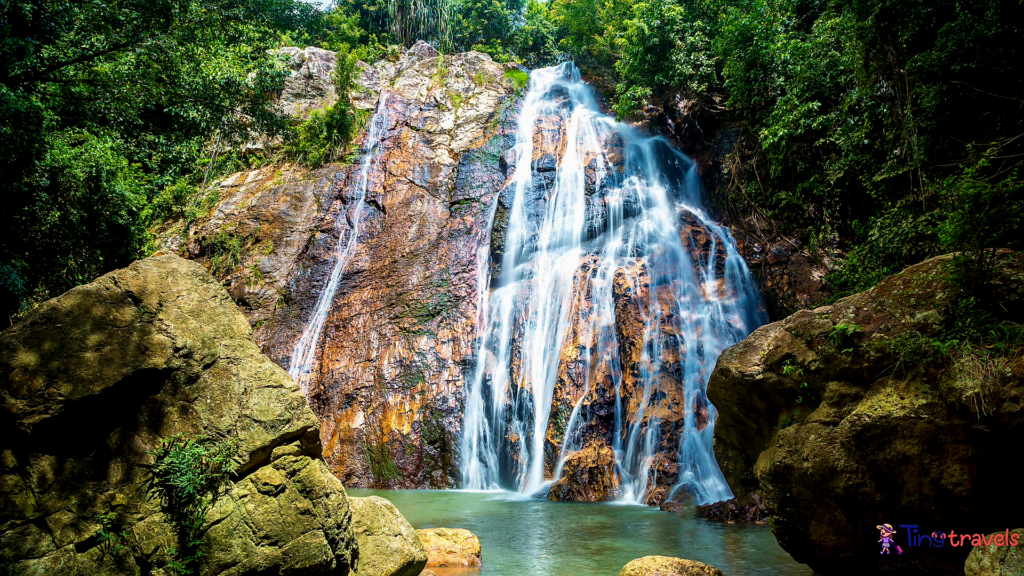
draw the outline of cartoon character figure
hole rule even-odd
[[[890,554],[891,552],[890,548],[894,545],[894,541],[893,536],[895,535],[895,531],[890,524],[882,524],[875,527],[880,531],[880,541],[882,545],[882,549],[880,554]]]

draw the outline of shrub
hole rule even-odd
[[[203,542],[202,529],[207,513],[215,500],[229,483],[231,474],[236,470],[237,464],[231,459],[236,447],[233,442],[217,442],[202,436],[190,440],[178,434],[164,440],[159,448],[153,452],[154,462],[150,467],[149,492],[159,499],[162,510],[175,532],[178,542],[177,549],[168,550],[175,558],[167,567],[180,574],[193,574],[201,554],[199,548]]]

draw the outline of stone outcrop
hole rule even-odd
[[[768,513],[759,495],[756,492],[743,497],[744,503],[737,502],[737,498],[704,506],[696,506],[695,516],[715,521],[733,523],[766,523],[768,519]]]
[[[283,89],[276,97],[278,107],[285,113],[295,117],[302,117],[316,110],[332,106],[337,102],[338,97],[333,77],[333,73],[337,65],[337,59],[334,52],[314,47],[302,49],[295,47],[286,47],[278,50],[286,59],[290,74],[285,77]]]
[[[162,439],[177,434],[234,442],[237,468],[231,487],[208,514],[202,560],[202,574],[346,574],[355,557],[355,543],[344,489],[320,459],[319,425],[296,384],[258,349],[248,324],[222,286],[197,263],[166,254],[142,260],[40,305],[26,319],[0,334],[0,542],[5,567],[24,574],[154,574],[169,561],[175,539],[158,502],[146,489],[147,467]]]
[[[1018,529],[985,535],[984,538],[990,542],[987,546],[983,543],[971,550],[964,567],[965,576],[1024,576],[1024,529]]]
[[[286,164],[235,174],[214,185],[221,198],[208,217],[164,245],[204,264],[226,287],[248,317],[260,347],[279,365],[288,368],[291,355],[331,271],[339,241],[359,230],[354,252],[342,277],[326,324],[309,399],[321,422],[326,460],[345,485],[392,487],[451,487],[458,474],[454,460],[461,424],[465,381],[469,378],[479,312],[480,269],[491,241],[490,209],[508,174],[499,156],[514,143],[516,92],[505,76],[506,67],[477,52],[445,56],[421,42],[396,61],[361,64],[353,106],[366,110],[376,109],[380,94],[387,94],[387,123],[378,161],[368,174],[369,189],[359,222],[355,222],[360,180],[358,156],[351,164],[329,164],[314,171]],[[308,49],[291,82],[298,82],[306,68],[315,75]]]
[[[931,550],[908,546],[903,528],[896,536],[905,553],[895,560],[878,553],[876,524],[916,523],[922,534],[949,529],[986,533],[1015,524],[1014,511],[1024,510],[1024,497],[1016,488],[1016,471],[1005,465],[1024,429],[1024,358],[955,348],[945,354],[934,346],[956,317],[961,290],[950,277],[950,255],[929,260],[888,278],[870,290],[763,327],[722,354],[708,384],[708,397],[719,409],[714,441],[717,459],[740,503],[755,491],[763,497],[772,530],[787,553],[824,575],[876,572],[947,574],[961,573],[969,548],[948,546]],[[1003,251],[997,255],[987,291],[978,297],[1000,320],[1024,321],[1024,254]]]
[[[618,576],[724,576],[723,572],[716,567],[696,561],[664,556],[646,556],[627,563],[620,572]]]
[[[427,567],[461,567],[482,566],[481,546],[478,537],[467,529],[434,528],[417,530],[416,532],[428,556]]]
[[[355,576],[417,576],[426,565],[428,557],[416,532],[389,500],[376,496],[349,499],[352,512],[352,527],[358,546],[359,555],[355,571]]]
[[[619,496],[618,492],[619,482],[616,474],[614,454],[611,448],[607,446],[592,445],[587,448],[574,453],[567,457],[562,472],[562,477],[551,485],[547,498],[553,501],[575,501],[586,502],[609,501]]]

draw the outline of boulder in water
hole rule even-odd
[[[564,466],[561,478],[550,486],[547,498],[552,501],[568,501],[587,502],[608,501],[613,499],[618,495],[619,481],[615,471],[614,453],[609,446],[592,445],[567,457]]]
[[[723,572],[716,567],[696,561],[664,556],[647,556],[628,562],[620,572],[618,576],[724,576]]]
[[[353,530],[358,544],[359,556],[356,566],[356,576],[418,576],[427,564],[428,556],[416,532],[390,501],[377,496],[349,499],[352,515]]]
[[[478,537],[470,531],[465,529],[434,528],[418,530],[416,532],[428,556],[427,567],[457,567],[480,566],[482,562],[481,547]]]

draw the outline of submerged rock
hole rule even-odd
[[[985,540],[991,543],[973,547],[964,566],[965,576],[1024,576],[1024,528],[985,535]]]
[[[478,537],[469,530],[461,529],[436,528],[417,530],[416,532],[428,556],[427,567],[459,567],[480,566],[482,562],[481,547]]]
[[[358,544],[359,556],[355,568],[355,576],[416,576],[423,570],[427,563],[428,556],[416,532],[390,501],[377,496],[349,499],[352,512],[352,524],[355,537]]]
[[[723,572],[716,567],[696,561],[664,556],[647,556],[628,562],[620,572],[618,576],[725,576]]]
[[[238,468],[228,493],[217,502],[207,518],[208,533],[202,551],[202,574],[283,573],[293,574],[348,573],[355,547],[344,489],[320,460],[319,426],[297,385],[256,347],[248,324],[222,286],[195,262],[164,254],[141,260],[46,302],[0,336],[0,542],[6,565],[19,574],[139,574],[157,570],[168,563],[176,539],[156,500],[145,489],[152,452],[170,435],[200,436],[234,442]]]
[[[950,275],[950,256],[931,259],[881,281],[875,288],[812,311],[803,311],[762,328],[722,354],[708,384],[708,397],[720,410],[713,437],[717,459],[741,505],[756,491],[764,498],[770,525],[782,548],[823,575],[883,572],[945,574],[961,573],[969,548],[949,545],[933,549],[926,540],[923,547],[907,542],[907,528],[898,529],[896,542],[905,552],[897,557],[879,555],[877,524],[911,523],[923,534],[950,529],[985,533],[1015,524],[1024,505],[1015,468],[1006,466],[1007,455],[1019,452],[1016,440],[1024,434],[1024,359],[954,347],[947,357],[933,352],[931,346],[953,320],[960,292]],[[1003,251],[996,256],[989,291],[982,299],[997,309],[1000,320],[1024,321],[1024,254]]]
[[[574,453],[566,458],[561,478],[550,486],[547,498],[553,501],[571,501],[586,502],[609,501],[618,496],[619,481],[615,469],[615,458],[612,449],[607,446],[592,445],[585,449]]]
[[[733,523],[766,523],[768,519],[768,514],[763,502],[756,492],[743,499],[749,503],[741,504],[736,498],[710,505],[696,507],[695,516],[709,520]]]

